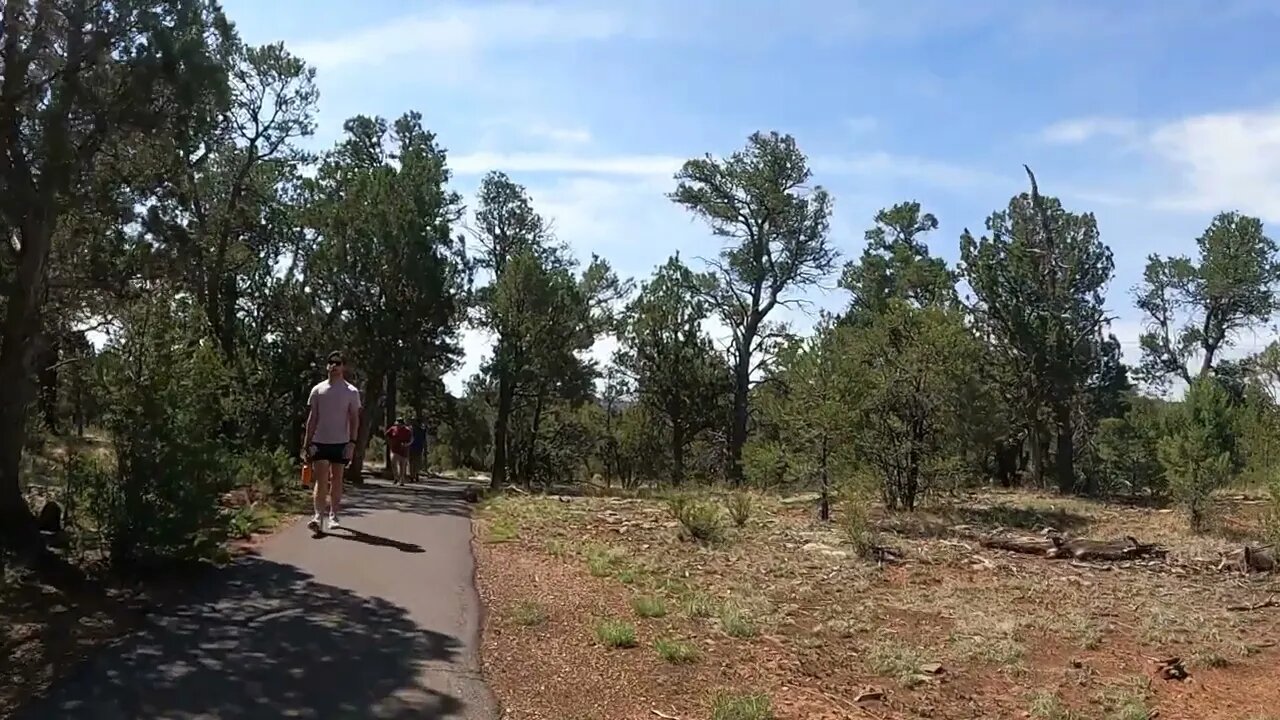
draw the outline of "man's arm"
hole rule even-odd
[[[318,424],[318,414],[315,401],[316,395],[313,389],[308,401],[309,411],[307,418],[303,445],[304,449],[309,448],[313,443],[313,437]]]
[[[348,406],[347,416],[348,432],[348,440],[344,450],[344,458],[349,462],[353,460],[357,442],[359,426],[360,397],[357,391]]]
[[[357,441],[360,424],[360,416],[361,404],[358,392],[354,397],[348,408],[348,421],[349,433],[348,438],[351,443],[355,443]]]

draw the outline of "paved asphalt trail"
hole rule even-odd
[[[301,521],[266,541],[260,552],[214,574],[193,591],[188,601],[153,611],[142,631],[102,651],[51,690],[50,696],[23,709],[17,720],[195,720],[272,718],[430,720],[495,720],[496,706],[480,677],[478,656],[480,605],[474,586],[469,509],[460,486],[441,481],[398,488],[374,480],[350,491],[341,529],[316,539]]]

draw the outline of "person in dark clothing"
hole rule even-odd
[[[428,430],[425,422],[420,416],[415,423],[412,432],[412,438],[409,450],[409,479],[415,482],[419,479],[428,439]]]

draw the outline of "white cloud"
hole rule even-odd
[[[1129,119],[1101,117],[1089,117],[1059,121],[1040,131],[1039,137],[1045,143],[1060,145],[1078,145],[1102,137],[1111,137],[1124,138],[1133,136],[1140,128],[1137,123]]]
[[[554,152],[525,152],[507,153],[486,151],[458,155],[450,158],[450,167],[460,175],[473,175],[498,170],[514,173],[581,174],[663,178],[669,182],[687,158],[667,155],[594,155]],[[894,155],[886,152],[874,152],[855,156],[823,156],[811,158],[810,164],[819,183],[824,182],[824,176],[869,177],[879,179],[889,178],[915,181],[955,190],[982,188],[1004,183],[1008,178],[973,167],[915,157]]]
[[[525,132],[532,137],[546,140],[559,145],[581,145],[590,143],[592,139],[590,131],[585,128],[577,127],[561,127],[542,124],[533,124],[525,127]]]
[[[973,167],[916,157],[896,155],[885,152],[874,152],[867,154],[847,157],[814,157],[810,164],[819,182],[824,174],[875,178],[879,180],[889,178],[919,182],[953,190],[984,190],[992,185],[1004,184],[1008,178]]]
[[[1280,106],[1271,108],[1201,114],[1159,123],[1150,123],[1118,118],[1092,118],[1060,122],[1040,133],[1044,141],[1081,145],[1107,137],[1123,139],[1127,149],[1138,149],[1137,174],[1128,178],[1129,187],[1101,188],[1080,187],[1065,193],[1092,203],[1201,214],[1235,210],[1261,217],[1267,222],[1280,222]]]
[[[1280,221],[1280,109],[1210,114],[1191,117],[1166,124],[1156,129],[1151,136],[1149,144],[1158,157],[1173,168],[1180,187],[1156,203],[1162,207],[1204,212],[1237,209],[1273,222]]]
[[[321,40],[290,43],[295,52],[321,70],[377,64],[408,54],[424,55],[455,63],[488,48],[597,41],[616,36],[624,30],[621,15],[600,8],[555,6],[529,2],[511,2],[496,4],[453,3],[438,5],[428,12],[395,18],[382,24],[364,27],[344,36]]]
[[[594,137],[589,128],[573,123],[554,123],[543,119],[516,114],[498,118],[491,118],[481,123],[475,143],[476,148],[519,150],[521,141],[527,141],[539,150],[545,151],[549,148],[564,150],[591,145]]]
[[[565,173],[648,176],[660,175],[670,177],[680,168],[685,159],[672,156],[654,155],[631,155],[597,156],[550,152],[525,152],[511,153],[489,152],[476,152],[454,156],[449,161],[450,167],[458,174],[482,174],[491,170],[532,173]]]
[[[593,251],[606,256],[619,272],[627,274],[647,274],[653,265],[661,262],[678,248],[695,245],[707,236],[704,230],[691,224],[688,215],[664,196],[675,186],[669,174],[660,176],[612,178],[604,177],[568,177],[546,184],[535,184],[529,188],[536,207],[550,222],[557,237],[573,246],[583,258]]]

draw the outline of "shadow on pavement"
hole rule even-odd
[[[363,543],[373,546],[394,548],[402,552],[413,553],[422,553],[426,551],[419,545],[400,541],[352,529],[345,526],[336,530],[331,529],[318,538],[332,538]]]
[[[343,589],[318,583],[295,567],[250,556],[206,578],[189,602],[152,613],[141,631],[98,653],[52,689],[51,694],[19,711],[16,720],[66,719],[71,720],[282,718],[382,718],[391,720],[460,718],[462,701],[418,684],[425,664],[452,662],[461,650],[459,639],[416,626],[403,609],[382,599],[361,597]]]

